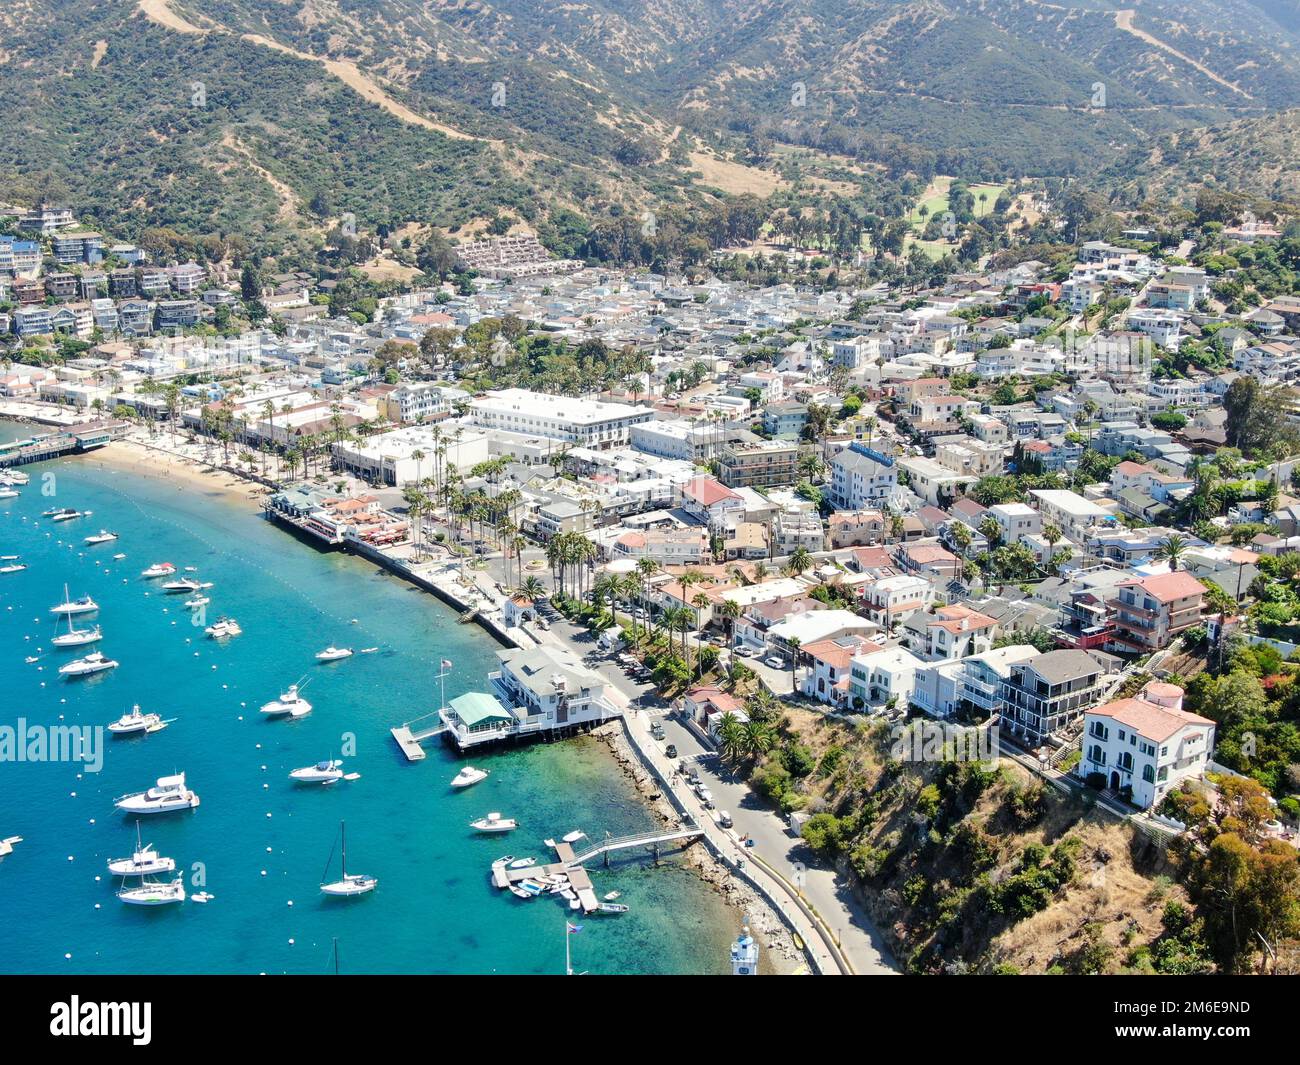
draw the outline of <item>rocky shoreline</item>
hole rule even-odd
[[[787,975],[806,963],[803,953],[794,944],[789,931],[777,913],[754,889],[737,877],[702,844],[697,843],[681,851],[686,865],[721,896],[725,903],[746,916],[750,930],[761,946],[761,967]],[[591,734],[607,746],[615,761],[645,800],[648,808],[666,825],[679,825],[682,817],[663,794],[662,786],[643,765],[624,733],[622,724],[615,722],[595,728]]]

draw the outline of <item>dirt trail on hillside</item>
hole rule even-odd
[[[1134,9],[1124,9],[1115,12],[1116,27],[1155,47],[1160,49],[1186,63],[1216,83],[1250,100],[1254,99],[1250,93],[1222,77],[1201,63],[1148,33],[1134,26],[1133,21],[1136,13]]]
[[[442,133],[454,139],[471,140],[478,139],[457,129],[437,122],[414,111],[394,98],[373,78],[351,62],[320,57],[303,52],[259,34],[243,34],[240,39],[265,47],[271,48],[299,59],[320,64],[328,72],[340,80],[364,99],[381,107],[395,117],[405,122]],[[171,9],[168,0],[139,0],[138,7],[143,14],[157,24],[182,34],[203,34],[209,31],[186,20]],[[219,27],[215,32],[230,32]]]

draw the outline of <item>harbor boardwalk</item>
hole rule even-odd
[[[0,468],[8,468],[47,460],[65,455],[89,452],[105,446],[124,433],[127,427],[126,422],[110,421],[101,421],[76,425],[38,436],[16,440],[0,445]]]

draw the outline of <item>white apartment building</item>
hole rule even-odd
[[[831,458],[831,501],[839,508],[853,511],[875,509],[894,492],[897,485],[897,468],[893,459],[854,442]]]
[[[1056,525],[1066,536],[1077,542],[1083,542],[1087,529],[1109,517],[1111,513],[1097,504],[1069,490],[1040,489],[1031,491],[1031,495],[1037,500],[1039,512],[1044,523],[1049,522]]]
[[[934,597],[934,590],[929,581],[919,576],[901,574],[882,579],[868,586],[863,594],[863,605],[868,616],[888,631],[891,626],[915,611],[927,607]]]
[[[1001,531],[1003,545],[1012,545],[1020,542],[1023,537],[1035,535],[1041,532],[1043,520],[1041,514],[1026,504],[1020,503],[995,504],[988,508],[988,512],[997,522]]]
[[[436,383],[406,384],[393,390],[386,398],[386,414],[390,421],[406,424],[451,417],[456,403],[469,401],[471,397],[464,391]]]
[[[1215,722],[1183,710],[1183,688],[1154,680],[1137,697],[1115,701],[1085,712],[1082,757],[1077,772],[1085,779],[1094,772],[1105,778],[1105,786],[1120,793],[1131,792],[1131,803],[1146,810],[1156,805],[1183,780],[1204,776],[1214,744]]]
[[[490,392],[471,400],[472,417],[476,423],[487,428],[568,441],[596,450],[628,445],[631,427],[654,419],[654,411],[650,408],[539,393],[523,389],[505,389]]]
[[[728,438],[728,431],[715,425],[696,425],[684,419],[650,420],[630,426],[629,441],[631,447],[650,455],[693,462],[700,462],[718,453]]]

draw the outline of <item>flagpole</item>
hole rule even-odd
[[[569,923],[566,916],[564,923],[565,925],[566,963],[566,975],[573,975],[571,964],[570,943],[571,933],[569,929]]]

